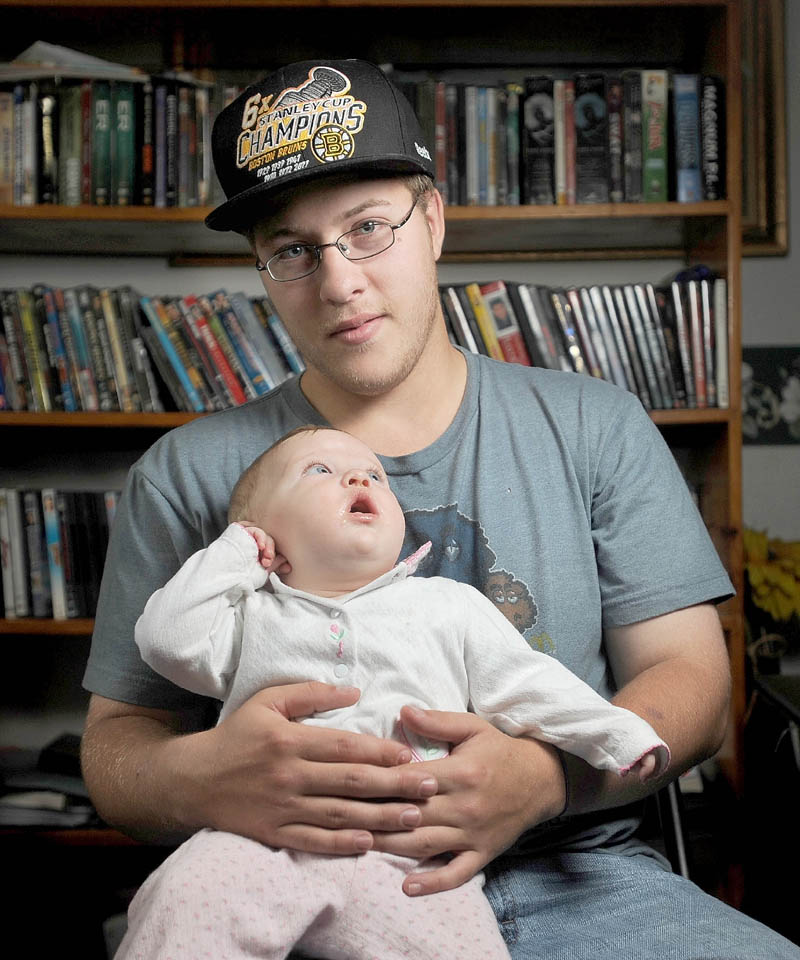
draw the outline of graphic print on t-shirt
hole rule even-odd
[[[537,623],[538,608],[529,586],[504,569],[494,569],[497,558],[481,525],[458,510],[456,503],[429,510],[410,510],[405,513],[406,529],[404,552],[413,551],[420,544],[430,539],[432,548],[419,567],[419,574],[426,577],[441,576],[471,584],[487,596],[521,634],[531,641],[525,633]]]

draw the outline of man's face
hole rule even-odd
[[[305,278],[280,283],[273,280],[265,270],[261,275],[265,288],[308,366],[304,387],[335,388],[361,397],[385,394],[408,377],[434,331],[440,314],[435,263],[442,249],[443,218],[440,199],[435,195],[426,209],[418,202],[407,223],[395,232],[395,242],[388,250],[366,260],[348,261],[335,246],[323,249],[318,270]],[[342,184],[319,184],[300,191],[283,211],[256,228],[254,239],[257,255],[264,262],[293,243],[330,244],[344,233],[375,221],[397,225],[406,215],[414,200],[402,180],[381,179]]]
[[[289,585],[315,593],[349,592],[392,568],[397,561],[404,537],[405,523],[403,514],[378,459],[367,446],[348,434],[331,430],[321,430],[292,436],[269,453],[253,507],[253,520],[274,538],[277,548],[290,562],[293,571],[283,578]]]

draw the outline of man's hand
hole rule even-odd
[[[452,743],[452,751],[448,758],[412,765],[435,777],[438,784],[438,793],[422,805],[422,824],[411,832],[375,833],[374,849],[422,859],[445,853],[454,854],[446,866],[408,875],[402,886],[411,897],[454,888],[469,880],[491,860],[510,846],[524,830],[560,814],[567,800],[563,768],[555,748],[529,738],[511,738],[474,714],[424,711],[405,706],[402,712],[403,725],[430,739]]]
[[[410,749],[391,740],[292,722],[296,718],[351,705],[358,701],[359,690],[310,682],[262,690],[211,730],[179,736],[169,714],[94,697],[84,738],[83,760],[87,783],[100,813],[107,821],[140,836],[184,836],[204,826],[227,830],[269,845],[326,854],[357,854],[373,847],[373,831],[400,832],[420,823],[419,801],[434,795],[438,787],[433,771],[410,761]],[[374,797],[388,802],[371,802]]]

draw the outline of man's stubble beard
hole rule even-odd
[[[398,323],[393,314],[383,323],[391,328],[385,333],[400,341],[394,345],[394,360],[372,374],[362,371],[360,363],[340,365],[322,348],[318,350],[310,349],[305,359],[316,371],[343,391],[365,397],[383,395],[405,381],[415,368],[427,345],[440,318],[439,308],[437,267],[433,262],[431,270],[424,281],[425,296],[416,306],[422,322]],[[368,342],[352,350],[357,362],[362,355],[368,357],[376,349],[382,349]],[[403,335],[409,338],[402,340]]]

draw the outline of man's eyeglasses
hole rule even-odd
[[[322,250],[328,247],[336,247],[345,258],[352,261],[364,260],[377,255],[390,248],[395,243],[395,232],[408,222],[418,202],[417,198],[408,213],[399,223],[393,224],[372,220],[368,220],[359,226],[342,234],[338,239],[333,242],[319,245],[299,243],[294,243],[281,250],[263,263],[259,258],[256,262],[256,269],[260,271],[266,270],[275,282],[284,282],[301,279],[315,272],[319,267]]]

